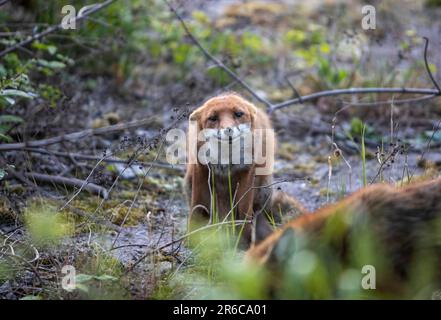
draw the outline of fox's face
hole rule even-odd
[[[253,142],[252,138],[253,130],[253,124],[256,117],[257,109],[253,105],[234,93],[222,96],[218,96],[209,100],[190,115],[190,124],[197,124],[197,126],[190,125],[189,133],[190,145],[197,144],[197,151],[202,150],[198,157],[199,163],[209,163],[216,165],[216,169],[221,174],[227,173],[228,166],[234,165],[235,170],[248,168],[253,162]],[[195,150],[191,146],[189,150]],[[197,131],[191,131],[197,128]]]
[[[256,111],[254,106],[239,96],[233,95],[227,95],[210,99],[202,106],[192,113],[190,117],[190,121],[197,121],[200,130],[207,129],[214,129],[218,131],[220,136],[234,136],[237,131],[247,126],[251,127]]]
[[[248,109],[238,103],[230,103],[233,101],[212,101],[207,107],[207,112],[204,112],[201,119],[201,124],[202,122],[204,128],[211,129],[227,129],[237,127],[241,124],[251,123],[251,115]]]

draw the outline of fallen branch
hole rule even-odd
[[[268,113],[293,105],[302,103],[323,97],[343,95],[365,94],[372,93],[390,93],[413,94],[421,94],[426,96],[421,99],[411,99],[403,100],[403,102],[410,103],[426,100],[441,96],[441,89],[430,70],[427,58],[429,39],[425,37],[424,59],[427,72],[436,89],[412,88],[380,88],[376,87],[368,88],[354,88],[331,90],[321,91],[305,96],[299,95],[296,89],[290,84],[289,84],[296,94],[296,98],[285,101],[277,104],[273,104],[257,94],[256,91],[249,86],[219,60],[208,52],[208,51],[190,31],[183,18],[171,4],[166,0],[164,1],[175,15],[194,44],[198,47],[205,57],[212,61],[226,72],[254,97],[259,101],[266,105]]]
[[[136,162],[136,160],[140,153],[144,152],[144,151],[152,148],[156,148],[156,145],[159,141],[162,136],[171,129],[175,127],[182,119],[187,118],[190,111],[186,108],[182,114],[175,118],[175,120],[166,127],[162,129],[154,136],[150,138],[148,143],[142,145],[137,147],[137,148],[130,158],[126,163],[126,166],[124,170],[118,174],[114,181],[108,190],[109,194],[113,189],[119,179],[125,170]],[[93,173],[100,163],[104,161],[105,158],[109,158],[112,156],[110,155],[105,156],[98,161],[95,166],[89,174],[84,183],[88,183],[87,182]],[[65,203],[68,204],[81,192],[82,188],[81,188]],[[104,202],[104,198],[96,209],[96,211],[101,207]]]
[[[7,151],[18,150],[28,148],[32,148],[45,146],[68,141],[76,141],[90,136],[107,134],[144,126],[152,122],[151,118],[146,119],[138,120],[130,122],[118,124],[94,129],[88,129],[72,133],[62,135],[50,138],[20,143],[14,143],[0,144],[0,151]]]
[[[108,196],[108,191],[104,188],[93,183],[86,183],[82,180],[78,179],[59,176],[55,176],[38,173],[30,172],[22,174],[26,177],[30,179],[42,182],[51,183],[74,187],[78,187],[79,188],[83,186],[83,189],[93,194],[98,195],[106,200]]]
[[[102,225],[110,229],[120,232],[121,227],[110,222],[104,219],[99,218],[92,215],[82,210],[71,205],[66,205],[67,208],[71,213],[84,218],[93,222],[99,225]],[[38,185],[35,184],[35,182],[31,181],[21,173],[15,171],[8,168],[8,173],[15,177],[17,179],[30,186],[35,187],[40,190],[37,190],[46,196],[51,197],[51,194],[42,189],[39,189]],[[56,199],[51,198],[51,200],[61,205],[62,202]]]
[[[215,227],[219,227],[225,225],[230,225],[239,226],[245,224],[249,224],[253,222],[250,220],[238,220],[234,221],[225,221],[214,224],[209,224],[205,226],[201,227],[186,234],[155,249],[153,249],[147,252],[129,267],[126,272],[130,272],[141,262],[150,255],[156,252],[162,251],[162,250],[175,244],[183,241],[193,235],[202,231],[210,229]],[[126,247],[126,245],[115,247],[111,247],[110,251]],[[138,246],[149,246],[145,245],[139,244]]]
[[[423,37],[423,38],[425,41],[424,55],[424,59],[426,70],[432,82],[437,89],[438,90],[438,94],[441,94],[441,89],[438,83],[434,77],[428,63],[427,55],[429,43],[429,39],[427,37]]]
[[[51,151],[46,149],[38,148],[40,149],[27,148],[23,149],[17,149],[20,151],[24,151],[32,153],[36,153],[57,156],[76,160],[97,161],[102,160],[102,162],[111,163],[116,163],[127,164],[129,160],[124,160],[116,157],[106,158],[101,157],[92,155],[86,155],[75,153],[71,153],[55,151]],[[178,171],[180,172],[184,170],[183,166],[177,165],[172,165],[162,162],[150,162],[140,161],[136,160],[132,165],[150,166],[164,169]]]
[[[256,99],[267,106],[270,109],[272,106],[272,104],[264,98],[258,95],[255,90],[254,90],[247,84],[237,75],[223,63],[218,59],[212,55],[211,55],[191,32],[187,26],[183,18],[171,4],[166,0],[164,0],[167,5],[170,9],[173,12],[180,22],[188,36],[192,41],[201,51],[206,57],[227,73],[243,87]]]
[[[392,99],[379,101],[367,102],[356,102],[342,101],[343,104],[350,106],[373,106],[386,105],[390,105],[393,103],[394,105],[403,104],[408,104],[413,103],[420,102],[433,99],[437,95],[427,95],[429,96],[417,97],[419,98],[400,99],[396,100]]]
[[[387,88],[373,87],[371,88],[355,88],[341,89],[327,90],[318,92],[308,95],[297,98],[291,99],[273,106],[270,112],[292,105],[307,102],[305,101],[315,100],[322,97],[344,95],[364,94],[369,93],[392,93],[411,94],[415,94],[430,95],[430,99],[439,96],[441,93],[437,89],[415,88],[405,88],[407,87],[399,88]],[[414,102],[410,100],[406,102]]]
[[[14,45],[7,48],[0,52],[0,57],[1,57],[9,53],[29,44],[36,40],[38,40],[44,37],[49,34],[54,32],[62,28],[63,24],[61,22],[60,24],[51,26],[45,30],[30,37]],[[89,9],[77,16],[70,21],[74,22],[78,22],[84,19],[88,16],[106,7],[116,0],[107,0],[102,3],[94,5]]]

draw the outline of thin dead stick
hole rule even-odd
[[[246,223],[250,223],[253,221],[249,220],[238,220],[234,221],[234,223],[231,221],[221,222],[214,224],[210,224],[192,231],[175,240],[171,241],[156,249],[154,249],[146,253],[133,264],[132,264],[128,270],[129,271],[133,270],[140,262],[150,255],[154,253],[162,250],[177,243],[181,242],[187,238],[199,232],[216,227],[219,227],[223,225],[241,225]],[[118,248],[119,247],[115,247],[110,250],[114,250]]]
[[[156,148],[156,146],[166,133],[173,128],[175,128],[178,123],[183,119],[188,117],[189,111],[190,110],[186,110],[171,123],[167,127],[160,129],[159,133],[149,139],[149,143],[141,146],[136,150],[134,152],[124,169],[119,173],[112,184],[108,190],[109,194],[113,189],[122,175],[131,165],[135,163],[138,156],[146,150]],[[98,206],[95,211],[99,210],[103,204],[105,199],[103,199]]]
[[[65,158],[82,160],[95,161],[99,161],[102,157],[91,155],[87,155],[75,153],[70,153],[55,151],[51,151],[46,149],[38,148],[40,149],[28,148],[22,149],[18,149],[18,151],[22,150],[23,151],[34,153],[44,154],[63,157]],[[133,165],[151,166],[166,169],[178,171],[183,171],[185,167],[178,165],[171,165],[166,163],[160,162],[152,162],[136,161]],[[128,161],[115,157],[106,158],[101,162],[110,163],[116,163],[127,164]]]
[[[134,205],[139,195],[141,188],[143,185],[153,166],[150,166],[146,171],[142,178],[142,179],[138,186],[137,190],[133,199],[131,202],[130,207],[129,207],[125,216],[120,225],[121,229],[123,227],[128,218],[132,211]],[[155,158],[156,161],[162,150],[162,148],[164,144],[164,140],[163,140]],[[112,244],[112,248],[116,243],[121,233],[121,232],[122,231],[118,232]]]
[[[428,38],[424,38],[426,41],[424,53],[424,59],[427,73],[437,89],[413,88],[381,88],[377,87],[369,88],[354,88],[330,90],[323,91],[304,96],[297,95],[297,97],[278,104],[273,104],[260,96],[248,85],[243,81],[232,71],[219,60],[209,53],[207,49],[202,45],[190,31],[183,18],[171,4],[167,0],[163,0],[179,20],[185,31],[192,41],[208,59],[212,61],[226,72],[254,97],[259,101],[266,105],[267,110],[270,114],[276,110],[296,104],[303,103],[307,101],[315,100],[321,97],[344,95],[348,95],[374,93],[390,93],[413,94],[419,94],[430,95],[423,98],[430,99],[441,95],[440,87],[434,78],[430,70],[427,59],[427,51],[429,42]],[[409,98],[408,103],[420,101],[418,100],[410,100]]]
[[[300,103],[304,102],[303,101],[301,96],[291,81],[288,76],[286,76],[284,77],[286,82],[287,82],[289,86],[292,90],[296,98],[300,99]]]
[[[300,178],[298,179],[285,179],[278,181],[273,182],[269,184],[262,186],[255,186],[248,188],[235,204],[233,206],[226,215],[222,222],[222,223],[226,222],[226,221],[230,214],[232,214],[232,213],[239,204],[251,190],[261,189],[270,188],[275,185],[279,184],[296,180],[304,180],[308,178]]]
[[[10,254],[6,252],[3,252],[2,255],[11,258],[9,259],[18,260],[28,267],[27,269],[28,269],[34,273],[38,279],[41,285],[42,281],[42,280],[38,272],[38,271],[35,266],[24,258],[20,256],[14,254]]]
[[[107,191],[109,195],[113,189],[121,176],[125,171],[128,168],[135,163],[137,158],[139,154],[146,150],[150,147],[155,145],[155,142],[159,141],[159,139],[163,136],[165,132],[175,127],[182,119],[187,117],[189,113],[187,109],[183,114],[179,116],[170,124],[166,127],[160,130],[159,133],[149,139],[149,143],[145,145],[139,147],[134,151],[133,155],[126,163],[125,167],[117,176],[112,184]],[[106,156],[99,160],[87,177],[86,183],[90,177],[96,169],[100,163],[104,161],[105,158],[110,158],[111,155]],[[82,191],[81,187],[67,202],[66,204],[70,203]],[[101,208],[105,200],[104,198],[95,210],[95,213]]]
[[[390,100],[373,102],[363,103],[358,103],[342,102],[345,104],[356,106],[372,106],[384,104],[389,104],[393,103],[394,105],[406,103],[412,103],[419,102],[431,99],[441,94],[441,89],[438,83],[435,79],[433,75],[429,65],[427,56],[429,43],[429,39],[426,37],[422,37],[425,41],[424,54],[424,61],[426,70],[432,82],[437,89],[439,93],[417,98],[404,99],[396,100],[394,99]]]
[[[215,204],[214,201],[215,200],[213,195],[212,188],[212,174],[210,164],[207,164],[208,173],[208,177],[207,181],[209,190],[210,200],[210,213],[209,211],[210,216],[209,220],[209,224],[213,223],[213,218],[214,220],[213,213],[213,209]],[[194,209],[194,207],[192,210],[193,213]]]
[[[7,54],[20,48],[28,45],[34,41],[41,39],[47,35],[59,30],[63,28],[63,21],[62,23],[48,27],[48,28],[40,33],[35,34],[32,36],[14,45],[7,48],[0,52],[0,57],[1,57]],[[89,9],[74,18],[72,18],[71,22],[78,22],[84,19],[88,16],[106,7],[116,0],[107,0],[102,3],[94,5]]]
[[[367,106],[390,105],[392,102],[396,105],[401,104],[407,104],[425,101],[430,100],[437,96],[438,95],[427,95],[429,96],[425,96],[416,98],[403,99],[393,100],[392,99],[380,101],[366,102],[355,102],[355,103],[347,101],[342,101],[342,103],[348,106],[356,106],[360,107]]]
[[[370,93],[390,93],[413,94],[420,94],[429,95],[433,98],[441,95],[437,89],[415,88],[385,88],[374,87],[370,88],[351,88],[345,89],[327,90],[319,92],[293,99],[274,105],[270,112],[296,104],[303,103],[307,101],[315,100],[322,97],[345,95],[363,94]],[[409,100],[408,102],[413,102]]]
[[[8,175],[7,178],[9,178],[9,175],[20,181],[25,184],[29,186],[35,187],[35,188],[39,193],[49,196],[51,195],[46,191],[42,189],[33,181],[31,181],[23,175],[23,174],[11,169],[12,168],[8,168],[7,173],[8,171]]]
[[[68,204],[74,200],[76,196],[78,196],[81,192],[86,186],[87,185],[89,180],[93,173],[103,161],[106,157],[102,157],[95,165],[87,177],[86,180],[83,181],[80,187],[76,193],[61,207],[60,208],[59,210],[63,210]],[[109,193],[109,191],[108,190],[107,193],[107,197]]]
[[[384,169],[384,167],[393,157],[394,156],[393,153],[390,153],[381,163],[379,168],[375,176],[370,182],[370,184],[373,184],[383,171]]]
[[[432,82],[437,89],[438,90],[438,94],[441,94],[441,89],[438,83],[435,79],[429,66],[428,60],[427,57],[429,43],[429,39],[427,37],[423,37],[423,38],[425,41],[424,55],[424,59],[426,70]]]
[[[433,126],[433,130],[432,134],[428,140],[426,147],[422,152],[420,157],[419,162],[420,162],[424,159],[426,152],[428,152],[430,148],[430,146],[434,138],[434,137],[439,130],[441,125],[441,120],[439,120],[436,125]],[[409,182],[411,181],[415,173],[416,169],[416,166],[412,171],[409,178]]]
[[[433,98],[441,95],[441,90],[430,69],[427,56],[429,43],[429,38],[424,37],[425,42],[424,53],[424,59],[426,71],[430,78],[436,89],[405,88],[354,88],[334,90],[329,90],[315,93],[305,96],[300,96],[297,98],[286,101],[273,106],[270,111],[270,113],[276,110],[295,104],[302,103],[309,100],[314,100],[321,97],[350,94],[373,93],[390,93],[413,94],[419,94],[430,95],[420,98],[425,100]],[[421,101],[416,99],[407,99],[406,103],[416,102]]]
[[[25,177],[38,181],[49,183],[53,183],[57,184],[66,185],[74,187],[81,187],[84,185],[83,189],[89,192],[100,196],[106,199],[108,196],[108,191],[104,188],[93,183],[88,183],[84,184],[84,181],[79,179],[74,178],[70,178],[59,176],[55,176],[31,172],[24,173]]]
[[[31,141],[20,143],[16,143],[0,144],[0,151],[18,150],[19,149],[40,147],[54,144],[59,143],[66,141],[75,141],[91,136],[108,134],[117,132],[122,131],[127,129],[131,129],[143,126],[152,122],[151,117],[146,119],[138,120],[126,123],[124,123],[93,129],[88,129],[80,131],[45,139]]]
[[[246,83],[237,75],[223,63],[218,59],[209,53],[208,51],[191,32],[185,22],[183,18],[171,4],[166,0],[164,1],[180,22],[186,33],[192,41],[200,50],[204,55],[205,57],[213,62],[227,73],[230,77],[234,79],[256,99],[260,102],[266,105],[269,110],[272,106],[272,104],[264,98],[257,94],[255,90],[253,89]]]

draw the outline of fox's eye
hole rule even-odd
[[[212,115],[214,116],[211,116],[207,119],[210,121],[214,122],[218,120],[218,116],[216,115]]]
[[[243,116],[244,114],[244,113],[240,111],[235,111],[237,112],[234,112],[235,117],[239,118]]]

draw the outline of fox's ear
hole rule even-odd
[[[246,102],[246,104],[245,104],[250,114],[252,119],[254,119],[257,113],[257,107],[255,107],[252,103]]]
[[[198,108],[192,112],[189,117],[189,121],[198,121],[200,119],[201,113],[201,108]]]
[[[270,253],[268,253],[268,257],[267,262],[270,264],[281,266],[285,265],[289,260],[295,253],[296,249],[296,245],[295,232],[293,228],[286,228],[283,232],[276,243],[272,248]]]

